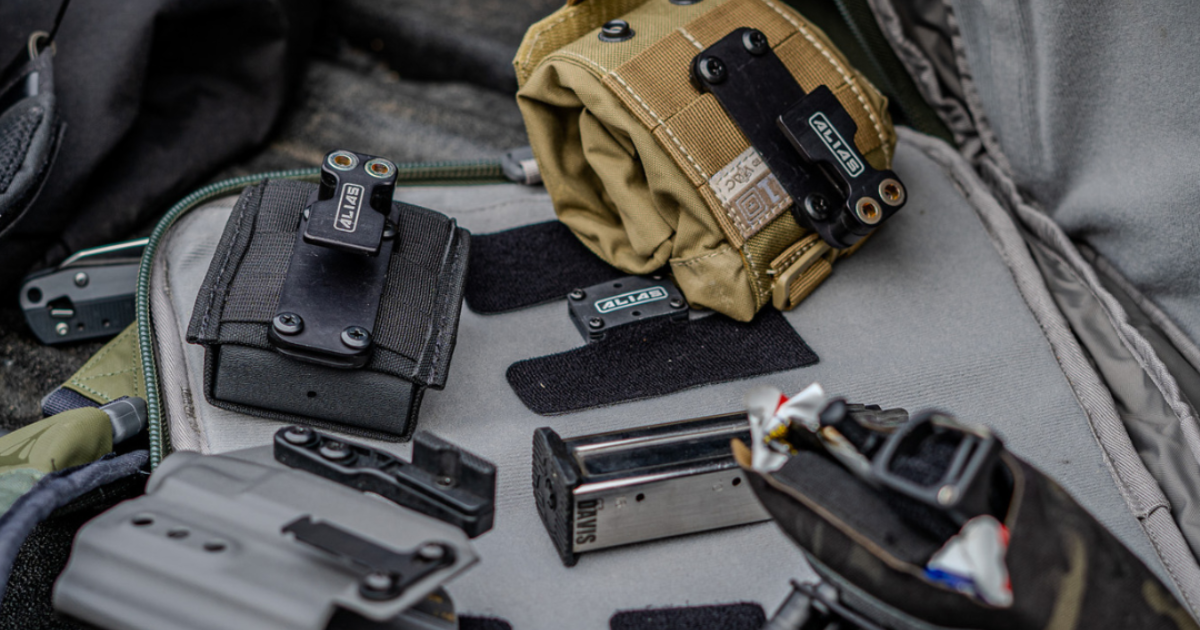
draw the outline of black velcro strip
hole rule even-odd
[[[504,620],[496,618],[487,617],[458,616],[458,626],[459,630],[513,630],[511,624]]]
[[[466,284],[465,299],[470,309],[481,314],[501,313],[563,298],[573,289],[589,286],[627,275],[623,272],[609,265],[585,247],[565,225],[557,221],[550,221],[490,234],[473,235]]]
[[[758,630],[766,623],[766,616],[762,606],[756,603],[736,603],[732,604],[626,611],[617,612],[610,620],[610,630]]]
[[[658,320],[610,330],[604,340],[562,353],[520,361],[510,366],[507,372],[508,381],[524,404],[539,415],[556,414],[659,396],[690,388],[804,367],[817,363],[818,358],[779,312],[765,309],[750,323],[740,323],[717,314],[685,323]]]

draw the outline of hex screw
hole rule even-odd
[[[583,300],[586,296],[586,292],[581,289],[575,289],[568,294],[569,299],[576,301]]]
[[[304,445],[310,443],[314,437],[312,430],[306,427],[292,426],[287,428],[283,434],[284,440],[293,445]]]
[[[81,288],[87,286],[90,279],[88,275],[84,272],[80,271],[74,275],[73,281],[76,286]]]
[[[599,317],[591,317],[588,321],[588,326],[593,329],[599,329],[604,327],[605,323],[603,319]]]
[[[371,342],[370,334],[364,327],[358,326],[351,326],[342,331],[341,338],[342,342],[348,347],[354,349],[363,349],[369,346]]]
[[[354,452],[345,444],[335,441],[329,441],[320,446],[318,451],[321,456],[328,460],[337,462],[348,459]]]
[[[823,222],[828,219],[831,206],[827,198],[819,193],[813,193],[806,197],[804,203],[806,214],[815,221]]]
[[[419,548],[417,552],[417,557],[422,560],[428,562],[434,562],[442,560],[446,554],[446,550],[441,544],[433,543],[426,543]]]
[[[698,69],[703,79],[710,84],[719,84],[725,81],[727,77],[727,71],[726,66],[722,60],[716,57],[706,57],[699,62]]]
[[[283,335],[294,335],[300,333],[303,329],[303,319],[297,314],[289,312],[285,312],[277,315],[273,321],[273,327],[276,332]]]
[[[762,32],[755,29],[751,29],[743,32],[742,42],[745,49],[753,55],[760,56],[766,53],[769,49],[769,44],[767,38]]]
[[[678,309],[683,308],[686,304],[682,298],[676,297],[669,300],[669,305],[674,309]]]

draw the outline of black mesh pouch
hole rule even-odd
[[[232,212],[198,296],[186,340],[205,346],[205,395],[210,403],[222,408],[276,420],[320,426],[367,437],[396,441],[409,439],[415,429],[418,411],[425,389],[444,387],[456,337],[464,289],[470,234],[449,217],[425,208],[394,202],[394,210],[399,212],[397,241],[389,263],[375,323],[371,356],[363,368],[349,369],[320,365],[280,354],[268,338],[279,302],[301,218],[316,185],[292,181],[267,181],[244,191]]]

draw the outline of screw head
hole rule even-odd
[[[337,462],[347,460],[353,455],[353,451],[345,443],[334,441],[326,441],[318,450],[319,454],[326,459]]]
[[[81,288],[87,286],[90,279],[88,275],[84,272],[80,271],[74,275],[73,281],[75,285]]]
[[[599,34],[599,40],[607,42],[619,42],[628,40],[634,36],[634,32],[627,21],[620,19],[613,19],[603,24]]]
[[[719,84],[725,81],[727,77],[727,70],[726,66],[722,60],[716,57],[706,57],[701,59],[698,65],[698,69],[701,76],[708,84]]]
[[[445,487],[449,487],[454,485],[454,480],[450,477],[445,475],[441,475],[436,478],[435,482],[438,486]]]
[[[954,487],[950,485],[945,485],[938,490],[936,498],[940,505],[950,505],[956,498]]]
[[[575,289],[568,294],[569,299],[576,301],[583,300],[586,296],[586,292],[581,289]]]
[[[292,426],[287,428],[283,434],[284,440],[293,445],[305,445],[311,442],[315,437],[312,430],[306,427],[296,426]]]
[[[599,317],[591,317],[588,321],[588,326],[593,329],[598,329],[604,327],[605,323],[603,319]]]
[[[686,303],[682,298],[676,297],[671,299],[669,302],[670,307],[675,309],[679,309],[685,307]]]
[[[358,326],[351,326],[342,331],[341,338],[343,344],[352,349],[363,349],[369,346],[371,342],[371,338],[370,334],[364,327]]]
[[[401,591],[398,587],[398,577],[394,573],[377,571],[368,574],[362,578],[359,588],[359,592],[364,598],[372,600],[381,600],[392,599],[400,595]]]
[[[743,32],[742,42],[745,49],[753,55],[760,56],[769,51],[769,44],[767,38],[762,32],[755,29],[751,29]]]
[[[443,545],[436,543],[426,543],[417,550],[417,557],[422,560],[428,562],[435,562],[443,559],[446,555],[446,550]]]
[[[55,331],[58,336],[66,336],[69,332],[69,326],[64,322],[58,322],[55,327]]]
[[[831,209],[831,205],[828,199],[824,196],[818,193],[814,193],[807,196],[804,201],[804,207],[807,215],[815,221],[823,222],[828,219]]]
[[[294,335],[300,333],[303,329],[303,319],[297,314],[289,312],[277,314],[273,321],[273,327],[276,332],[283,335]]]

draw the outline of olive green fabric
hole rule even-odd
[[[47,473],[92,462],[112,451],[112,426],[108,415],[98,408],[85,407],[64,412],[29,425],[0,438],[0,513],[5,511]]]
[[[827,256],[788,256],[809,231],[797,225],[788,210],[792,202],[715,98],[696,89],[690,81],[690,59],[738,27],[754,27],[765,33],[775,52],[805,91],[827,84],[859,126],[854,141],[873,167],[889,168],[896,137],[886,110],[886,99],[849,64],[823,33],[790,8],[771,0],[711,0],[681,6],[666,0],[591,0],[567,6],[530,28],[514,62],[521,87],[517,96],[533,149],[559,218],[598,256],[628,273],[645,274],[668,265],[689,302],[746,322],[767,303],[790,309],[830,274],[836,251]],[[617,16],[627,21],[636,34],[625,42],[601,42],[598,26]]]
[[[135,322],[107,344],[62,386],[74,391],[102,405],[126,396],[145,397],[145,382],[142,370],[137,339],[137,327]]]

